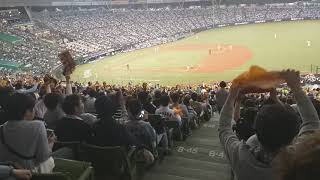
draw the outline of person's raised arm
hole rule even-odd
[[[276,103],[283,105],[283,104],[280,100],[277,95],[277,92],[275,88],[273,88],[272,90],[271,88],[270,94],[270,98]]]
[[[233,117],[234,121],[238,121],[240,118],[240,110],[241,104],[240,99],[237,99],[235,103],[235,105],[234,118]]]
[[[219,131],[223,131],[225,129],[231,129],[231,123],[233,118],[234,112],[234,108],[237,96],[238,96],[239,92],[239,88],[235,87],[231,87],[229,96],[228,97],[222,109],[219,121]]]
[[[70,75],[67,75],[65,76],[66,80],[66,93],[67,97],[68,95],[72,95],[72,88],[70,80]]]
[[[234,166],[238,159],[237,153],[236,151],[240,144],[240,142],[238,138],[234,132],[232,130],[231,123],[233,119],[234,111],[234,105],[236,101],[237,97],[239,93],[239,88],[237,87],[232,86],[230,89],[229,95],[223,107],[220,115],[219,124],[219,135],[220,141],[224,149],[224,151],[231,164],[231,167],[235,167]]]
[[[39,83],[36,81],[34,81],[33,86],[32,88],[28,89],[20,89],[16,91],[19,93],[24,93],[22,94],[32,93],[36,91],[38,87]]]
[[[48,94],[52,92],[51,89],[50,84],[45,84],[46,92],[46,94]]]
[[[300,115],[302,119],[302,124],[300,129],[299,136],[312,131],[319,129],[320,125],[319,118],[315,108],[314,107],[311,101],[307,96],[303,90],[300,84],[300,73],[297,71],[291,70],[287,70],[282,72],[281,71],[281,76],[286,80],[287,84],[291,89],[293,93],[297,103],[299,110]]]

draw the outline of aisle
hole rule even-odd
[[[158,164],[146,173],[144,180],[213,180],[230,180],[230,169],[225,158],[222,148],[219,142],[218,135],[218,115],[216,114],[210,121],[203,124],[201,128],[194,130],[192,135],[184,142],[175,142],[175,147],[171,156],[166,157],[162,164]]]

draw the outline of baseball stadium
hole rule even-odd
[[[290,68],[297,69],[304,73],[308,73],[312,70],[311,66],[319,64],[318,53],[320,46],[320,34],[318,30],[320,27],[320,21],[297,21],[293,22],[279,22],[223,27],[193,34],[183,39],[176,41],[140,50],[124,53],[110,57],[103,58],[91,63],[79,66],[73,76],[78,81],[101,81],[107,78],[112,83],[122,83],[134,82],[138,83],[147,82],[152,82],[171,85],[178,84],[193,84],[201,82],[213,82],[221,79],[230,80],[234,78],[240,73],[249,69],[250,65],[258,65],[270,70],[280,70],[284,68]]]
[[[97,0],[0,0],[0,180],[320,180],[320,0]]]

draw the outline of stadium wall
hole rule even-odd
[[[251,24],[256,24],[263,23],[274,22],[291,21],[309,20],[316,20],[319,18],[290,18],[286,19],[277,19],[271,20],[255,21],[250,21],[235,23],[223,24],[219,24],[215,25],[215,28],[219,28],[223,27],[232,26],[244,25]]]

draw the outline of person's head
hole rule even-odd
[[[142,109],[142,104],[135,98],[130,98],[127,103],[127,108],[129,113],[134,117],[136,118],[132,119],[133,120],[138,120],[142,119],[140,117]]]
[[[187,106],[191,105],[190,104],[191,97],[188,93],[184,98],[183,100],[183,104]]]
[[[144,104],[148,102],[148,98],[149,96],[147,92],[146,91],[142,91],[138,93],[138,99],[140,102],[140,103]]]
[[[161,97],[161,90],[160,89],[156,89],[154,92],[154,98],[156,99],[160,99]]]
[[[117,92],[112,92],[109,96],[115,106],[119,107],[121,104],[121,98],[119,93],[118,92],[120,91],[115,91]]]
[[[222,81],[219,83],[219,86],[222,88],[226,88],[227,85],[226,82]]]
[[[278,102],[274,100],[275,99],[268,97],[270,98],[265,99],[262,103],[262,106],[271,105],[277,104]]]
[[[160,101],[160,105],[164,106],[165,107],[169,105],[170,99],[168,95],[165,94],[161,96]]]
[[[20,79],[19,81],[17,81],[15,85],[15,89],[18,90],[23,88],[23,83]]]
[[[320,133],[317,132],[304,137],[299,143],[298,143],[283,149],[277,156],[273,162],[273,166],[278,180],[318,180],[320,176],[320,170],[319,172],[320,162]]]
[[[90,95],[88,96],[92,98],[96,97],[97,94],[95,90],[91,88],[89,90],[88,88],[87,94]]]
[[[172,103],[179,103],[180,97],[179,93],[175,92],[174,92],[170,94],[170,96]]]
[[[9,102],[8,98],[10,98],[10,94],[14,93],[13,92],[13,90],[11,88],[7,87],[0,87],[0,106],[1,108],[5,108],[6,107],[8,102]]]
[[[70,95],[65,98],[63,104],[62,103],[62,108],[65,113],[69,115],[79,115],[83,113],[84,111],[84,104],[83,104],[81,96],[76,94],[72,94],[74,95]]]
[[[6,107],[7,116],[8,120],[33,120],[34,118],[34,113],[35,99],[31,96],[24,94],[16,93],[11,96],[7,99],[9,100]]]
[[[59,105],[61,105],[63,101],[63,98],[61,94],[57,93],[51,93],[47,94],[44,98],[44,103],[47,109],[51,110],[55,110],[58,106]]]
[[[244,108],[241,114],[241,118],[248,122],[248,123],[252,129],[254,126],[254,122],[256,118],[258,110],[257,108],[253,107],[247,107],[249,108]]]
[[[274,104],[272,105],[266,105],[261,108],[258,113],[255,120],[255,128],[258,139],[264,148],[271,152],[277,152],[281,148],[291,143],[292,139],[297,135],[299,128],[299,118],[296,114],[293,109],[288,106],[284,106],[279,104]]]
[[[113,120],[112,117],[114,114],[116,110],[116,106],[110,97],[103,95],[105,96],[100,96],[96,99],[95,104],[96,113],[98,114],[98,118],[99,118],[104,121],[108,121],[108,120],[112,121]]]
[[[45,86],[41,86],[39,90],[39,94],[40,98],[43,98],[45,96],[46,92],[46,87]]]
[[[198,97],[199,96],[195,93],[193,93],[192,92],[191,97],[193,101],[197,101]]]

